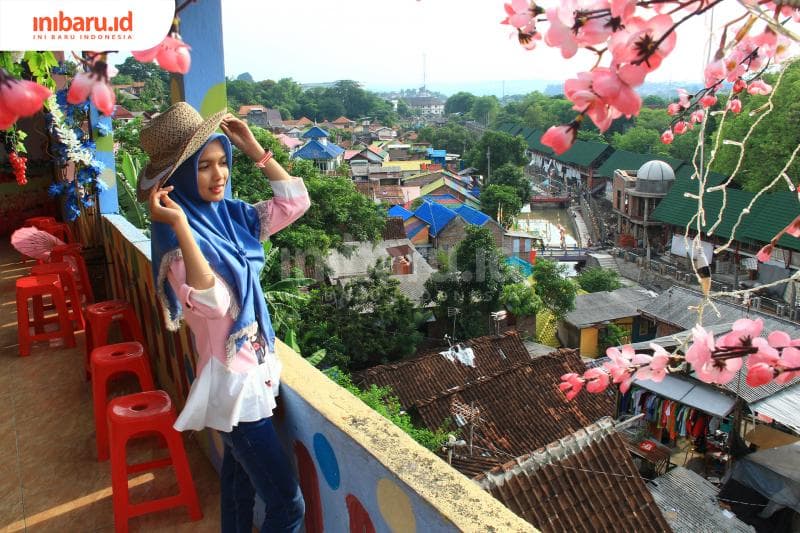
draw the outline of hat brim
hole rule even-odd
[[[174,162],[166,167],[154,168],[149,162],[137,177],[137,199],[141,202],[147,201],[154,187],[160,187],[170,178],[177,168],[197,151],[220,126],[223,119],[227,114],[228,110],[223,110],[212,115],[201,123],[180,149]]]

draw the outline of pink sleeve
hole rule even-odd
[[[254,204],[259,216],[261,228],[260,233],[260,240],[264,241],[271,235],[286,227],[299,218],[306,212],[310,205],[310,200],[303,180],[299,178],[293,178],[287,181],[270,181],[274,197],[268,200]]]
[[[172,261],[167,276],[168,280],[180,303],[185,313],[208,319],[220,318],[226,314],[231,304],[231,296],[224,283],[215,275],[215,285],[207,289],[198,290],[186,284],[186,278],[185,265],[181,257]]]

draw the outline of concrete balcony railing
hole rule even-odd
[[[535,531],[531,525],[514,514],[491,496],[344,389],[338,386],[285,345],[278,342],[278,352],[283,364],[281,395],[275,421],[286,450],[295,462],[307,504],[306,530],[310,532],[333,531],[416,531],[435,532],[458,531]],[[156,302],[150,263],[150,240],[120,215],[106,215],[101,223],[112,295],[132,302],[142,320],[152,364],[161,388],[169,392],[178,408],[182,407],[195,373],[195,360],[188,331],[169,332],[164,328],[161,308]],[[222,445],[215,430],[204,430],[197,437],[217,470],[221,462]]]

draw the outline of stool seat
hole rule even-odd
[[[115,529],[116,533],[124,533],[128,531],[128,520],[133,517],[178,506],[186,506],[192,521],[202,519],[202,513],[180,433],[173,428],[176,415],[169,396],[165,391],[156,390],[138,393],[113,399],[108,403],[107,414],[109,431],[112,481],[112,496],[114,512]],[[178,495],[134,504],[130,503],[128,491],[128,474],[145,471],[170,465],[174,467],[179,490]],[[169,452],[168,457],[131,465],[127,463],[126,447],[128,440],[138,435],[156,433],[166,440]]]
[[[106,461],[109,457],[108,426],[106,410],[107,406],[108,382],[117,375],[129,373],[137,377],[141,391],[150,391],[155,389],[148,359],[143,347],[140,343],[133,341],[102,346],[94,349],[91,354],[91,365],[92,387],[98,461]]]
[[[31,343],[36,341],[62,338],[66,347],[72,347],[76,345],[75,338],[60,278],[54,273],[44,275],[34,275],[18,278],[15,283],[16,289],[17,322],[19,351],[20,356],[30,356]],[[53,306],[57,313],[56,317],[44,317],[43,296],[50,296]],[[57,331],[45,332],[45,325],[52,322],[56,322],[60,325]],[[29,318],[28,299],[32,299],[33,321]],[[30,334],[30,326],[34,326],[34,335]]]
[[[140,324],[133,307],[130,303],[124,300],[109,300],[88,305],[86,309],[86,366],[87,378],[91,372],[91,354],[94,349],[108,344],[109,332],[114,323],[118,323],[123,337],[122,341],[135,341],[144,346],[145,341]]]
[[[32,226],[38,229],[42,229],[40,226],[57,222],[55,218],[51,216],[39,216],[35,217],[29,217],[23,222],[23,226],[28,227]]]
[[[68,263],[64,262],[57,262],[53,263],[47,263],[31,266],[31,275],[40,275],[55,274],[59,276],[65,296],[69,296],[68,304],[71,309],[71,318],[77,325],[75,331],[79,331],[84,329],[84,320],[80,297],[78,293],[77,285],[74,278],[72,269]]]

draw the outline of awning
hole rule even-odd
[[[759,401],[750,404],[751,411],[767,416],[773,419],[799,433],[800,433],[800,397],[800,382]]]
[[[732,411],[735,404],[734,398],[707,384],[697,381],[671,375],[667,375],[661,382],[654,382],[650,380],[634,380],[634,385],[651,391],[661,396],[694,408],[715,416],[724,417]]]

